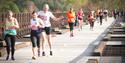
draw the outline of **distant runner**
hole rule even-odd
[[[108,10],[106,9],[102,12],[104,13],[104,18],[106,22],[108,18]]]
[[[70,29],[70,37],[73,37],[75,35],[73,33],[75,20],[75,13],[71,7],[70,9],[67,13],[68,21]]]
[[[88,20],[90,25],[90,30],[93,30],[94,24],[95,19],[94,16],[93,12],[91,11],[88,16]]]
[[[102,8],[99,13],[100,25],[102,25],[103,21],[103,13]]]
[[[82,9],[83,8],[79,9],[78,13],[77,14],[79,25],[79,30],[82,30],[83,22],[84,13]]]

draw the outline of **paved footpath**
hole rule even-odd
[[[78,31],[78,29],[75,30],[75,36],[73,37],[69,37],[69,32],[65,33],[61,35],[57,35],[56,37],[53,37],[53,56],[50,56],[49,53],[48,47],[46,43],[46,56],[43,57],[43,56],[40,57],[35,60],[30,59],[32,58],[32,48],[31,46],[16,50],[15,55],[15,59],[17,60],[13,61],[11,60],[5,61],[6,55],[5,56],[0,58],[0,63],[83,63],[85,62],[80,62],[83,57],[89,54],[90,52],[94,47],[90,45],[96,45],[98,44],[101,37],[102,36],[104,35],[102,34],[111,24],[114,20],[113,18],[108,18],[108,20],[106,23],[104,20],[104,24],[100,26],[99,23],[95,22],[95,26],[93,31],[89,29],[89,25],[87,25],[83,26],[83,30],[82,31]]]

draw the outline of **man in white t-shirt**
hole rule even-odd
[[[52,55],[52,52],[51,47],[52,49],[51,44],[52,40],[51,39],[51,25],[50,18],[51,18],[56,21],[60,20],[64,17],[57,18],[52,14],[53,13],[49,11],[49,5],[47,4],[45,4],[43,8],[43,11],[39,11],[38,13],[38,17],[43,20],[44,24],[45,24],[45,28],[44,28],[47,38],[48,43],[50,48],[50,55]],[[44,47],[44,42],[42,42],[42,51],[43,49],[42,55],[45,56]]]

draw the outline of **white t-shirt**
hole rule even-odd
[[[108,10],[105,10],[103,11],[108,13]]]
[[[54,18],[54,16],[51,11],[50,13],[49,11],[45,13],[44,11],[39,11],[38,13],[38,17],[43,20],[45,27],[50,27],[51,26],[50,19],[50,18]]]
[[[40,27],[44,27],[43,23],[42,25],[42,20],[39,18],[35,18],[37,19],[31,19],[30,22],[31,24],[30,25],[32,30],[38,30],[38,25]],[[42,26],[40,24],[41,22]]]

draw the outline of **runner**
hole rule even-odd
[[[102,25],[103,17],[103,13],[102,8],[99,13],[100,23],[100,25]]]
[[[114,19],[116,19],[118,14],[117,10],[115,9],[113,12]]]
[[[108,10],[106,9],[102,12],[104,13],[104,18],[106,22],[108,18]]]
[[[73,33],[75,20],[75,11],[74,13],[73,8],[69,8],[71,9],[67,12],[68,21],[70,29],[70,37],[73,37],[75,35]]]
[[[83,20],[83,18],[84,14],[82,9],[83,8],[79,9],[78,13],[77,13],[79,25],[79,30],[82,30]]]
[[[99,24],[99,14],[100,10],[98,9],[96,12],[96,19]]]
[[[90,25],[90,30],[93,30],[94,24],[94,20],[95,20],[93,12],[91,11],[88,16],[88,20]]]
[[[39,11],[38,13],[38,17],[43,20],[44,24],[45,24],[45,28],[44,29],[46,34],[46,38],[48,42],[50,50],[50,55],[54,55],[52,53],[52,43],[51,45],[52,41],[51,32],[51,27],[50,18],[54,19],[52,20],[58,21],[64,18],[61,16],[60,18],[56,18],[52,13],[52,12],[49,11],[49,5],[47,4],[46,3],[43,7],[43,11]],[[42,47],[43,53],[42,51],[42,56],[45,56],[44,47],[44,42],[42,42]]]
[[[76,19],[75,20],[75,25],[73,26],[78,26],[79,25],[78,20],[77,12],[75,12]]]
[[[6,48],[7,54],[6,60],[10,59],[9,58],[10,52],[11,50],[11,59],[14,60],[15,60],[14,56],[15,50],[15,46],[16,36],[17,34],[16,29],[20,27],[19,26],[16,18],[13,17],[13,12],[12,11],[8,11],[7,15],[8,15],[6,19],[6,22],[5,26],[6,28],[4,33],[5,37]]]
[[[32,59],[36,59],[37,58],[36,54],[38,51],[38,56],[40,56],[40,37],[42,32],[42,36],[43,35],[42,31],[43,32],[44,25],[43,21],[39,18],[37,18],[37,14],[38,13],[34,12],[32,14],[31,25],[30,23],[31,31],[31,35],[32,49],[33,55]]]

